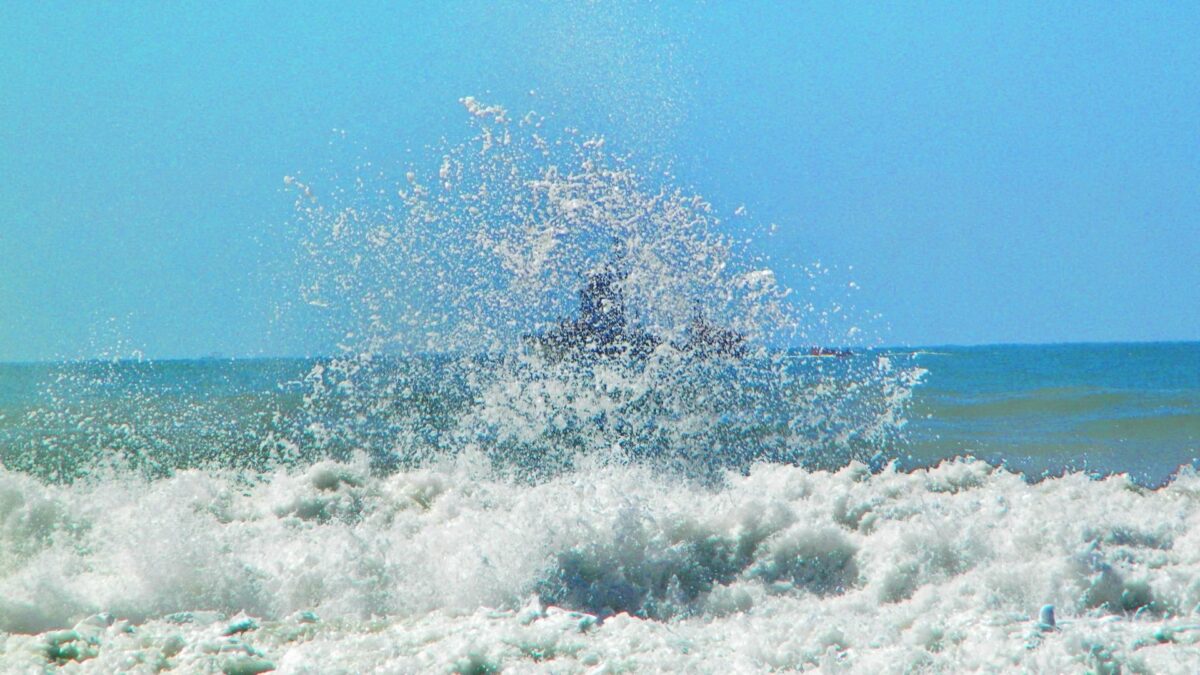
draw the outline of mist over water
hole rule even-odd
[[[863,331],[846,331],[838,344],[816,343],[829,318],[812,298],[779,285],[772,260],[750,254],[751,226],[729,222],[660,167],[611,151],[608,140],[466,97],[467,138],[396,177],[363,162],[351,174],[288,177],[297,204],[299,297],[335,348],[320,358],[249,361],[96,361],[0,366],[0,434],[0,666],[21,670],[67,665],[82,671],[363,672],[544,672],[813,669],[873,672],[1000,670],[1183,672],[1200,640],[1200,487],[1188,467],[1157,491],[1116,474],[1101,481],[1076,472],[1038,482],[971,458],[914,468],[998,442],[994,429],[1050,416],[1064,435],[1089,422],[1102,440],[1112,409],[1149,388],[1169,402],[1126,418],[1176,416],[1167,432],[1154,424],[1137,442],[1186,463],[1195,381],[1148,376],[1127,387],[1100,378],[1081,396],[1054,388],[1089,368],[1049,357],[1018,385],[1037,394],[1011,397],[1013,367],[990,371],[996,356],[872,349]],[[620,301],[619,331],[586,333],[585,290],[599,277],[612,286],[600,303]],[[851,347],[849,355],[811,354],[813,347]],[[1166,358],[1177,366],[1197,353],[1186,347]],[[564,348],[546,335],[586,336]],[[1112,461],[1113,473],[1136,462]]]

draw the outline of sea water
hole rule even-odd
[[[1200,344],[1074,345],[901,349],[858,343],[844,356],[814,356],[804,344],[834,315],[776,285],[769,262],[741,249],[703,201],[607,153],[602,139],[553,135],[541,120],[466,99],[476,136],[444,153],[425,177],[414,172],[387,187],[360,177],[348,186],[295,177],[303,299],[338,338],[330,355],[306,359],[152,361],[115,358],[0,367],[0,670],[106,672],[567,672],[824,670],[868,673],[917,671],[1195,672],[1200,656],[1200,441]],[[618,270],[631,321],[663,339],[649,355],[542,354],[527,340],[576,312],[574,290],[599,270]],[[746,338],[749,350],[736,358],[705,358],[680,346],[697,314]]]
[[[1168,480],[1180,466],[1194,461],[1200,447],[1200,343],[1160,343],[1156,344],[1009,345],[963,348],[933,348],[917,350],[919,361],[929,371],[917,392],[908,435],[913,458],[924,464],[967,453],[1036,477],[1076,470],[1098,476],[1125,473],[1141,485],[1156,486]]]

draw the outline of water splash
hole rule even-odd
[[[570,129],[557,133],[535,112],[515,118],[503,107],[463,98],[473,132],[469,141],[447,148],[429,176],[410,169],[398,185],[379,174],[325,187],[289,176],[303,232],[304,299],[339,329],[338,355],[317,365],[308,377],[304,452],[327,457],[364,449],[383,465],[412,465],[459,452],[482,452],[497,466],[527,476],[550,475],[573,465],[580,455],[653,462],[690,474],[770,461],[829,467],[878,453],[903,425],[902,410],[918,373],[869,354],[835,362],[801,359],[789,351],[814,311],[811,304],[794,303],[766,260],[751,256],[707,201],[672,184],[670,176],[608,149],[607,140]],[[599,278],[619,308],[606,333],[588,327],[589,295],[574,296]],[[698,334],[737,342],[726,354],[697,353]],[[589,335],[600,335],[604,349],[571,347]],[[551,344],[557,352],[566,342],[568,357],[530,346]]]
[[[516,118],[500,107],[465,97],[469,140],[445,147],[425,171],[408,170],[398,184],[364,163],[350,175],[318,180],[286,179],[296,196],[301,297],[318,316],[312,332],[335,335],[333,356],[305,361],[267,361],[242,368],[216,369],[213,362],[151,362],[124,345],[112,345],[109,357],[50,367],[39,400],[16,408],[16,425],[0,419],[4,466],[58,482],[128,471],[159,478],[187,468],[244,469],[251,475],[365,452],[378,470],[418,467],[462,455],[480,455],[504,475],[538,481],[571,469],[584,457],[652,464],[676,474],[707,480],[761,461],[828,467],[893,454],[911,389],[921,371],[865,350],[850,358],[811,358],[790,349],[815,325],[828,325],[830,314],[781,285],[770,261],[747,251],[745,218],[732,228],[705,199],[675,185],[669,173],[611,150],[606,139],[558,129],[534,112]],[[605,278],[605,292],[578,300],[578,293]]]
[[[812,326],[840,321],[780,286],[769,261],[749,255],[710,205],[586,135],[550,132],[545,121],[467,99],[475,135],[395,185],[363,168],[349,183],[291,180],[304,229],[302,297],[323,315],[313,332],[336,331],[337,352],[328,358],[255,362],[149,362],[115,359],[51,366],[4,366],[3,374],[52,371],[41,401],[17,405],[18,425],[0,417],[0,611],[4,668],[35,671],[62,664],[86,672],[177,668],[212,671],[303,670],[336,661],[354,669],[467,670],[544,667],[673,670],[715,663],[746,671],[767,668],[998,670],[1003,668],[1168,670],[1197,653],[1197,476],[1189,469],[1160,491],[1072,474],[1030,487],[1014,474],[968,459],[910,472],[869,469],[853,459],[886,460],[900,439],[907,399],[921,373],[911,362],[854,345],[848,358],[793,349]],[[575,300],[590,278],[607,273],[624,308],[600,348],[539,349],[533,336],[588,324],[588,311]],[[738,349],[698,350],[698,324],[738,335]],[[1054,631],[1036,609],[1056,607]]]

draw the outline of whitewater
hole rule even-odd
[[[451,465],[375,477],[364,463],[323,463],[248,486],[235,475],[191,470],[153,483],[120,476],[86,486],[52,487],[10,471],[0,475],[0,565],[0,653],[5,670],[37,670],[56,663],[81,672],[252,672],[269,664],[283,672],[590,672],[820,669],[834,672],[995,671],[1185,672],[1199,659],[1200,480],[1192,472],[1153,492],[1119,476],[1098,481],[1076,474],[1028,485],[1021,477],[978,461],[957,460],[926,471],[872,473],[857,463],[832,473],[764,463],[714,489],[664,479],[641,467],[593,467],[531,486],[493,479],[466,457]],[[1039,609],[1054,604],[1055,626],[1039,625]]]
[[[1041,350],[998,370],[994,353],[917,353],[867,344],[851,311],[780,286],[749,225],[732,225],[667,172],[610,150],[607,140],[466,97],[472,135],[394,181],[370,165],[344,176],[293,176],[299,297],[333,345],[328,356],[290,361],[160,362],[118,358],[0,368],[0,543],[0,670],[13,672],[564,673],[669,672],[1195,672],[1200,661],[1200,479],[1186,458],[1196,450],[1195,375],[1177,376],[1200,352],[1189,346],[1142,349],[1146,363],[1163,361],[1159,381],[1140,371],[1127,383],[1096,380],[1088,353]],[[1078,425],[1112,446],[1102,472],[1034,454]],[[602,277],[612,282],[607,333],[589,327],[587,282]],[[695,348],[701,331],[734,339],[740,350],[714,355]],[[536,349],[553,332],[604,336],[557,351]],[[999,429],[1025,439],[1026,456],[1006,461]],[[1130,474],[1144,448],[1160,448],[1151,477]],[[981,431],[994,457],[974,460]],[[843,350],[796,348],[834,340]],[[812,268],[813,289],[828,272]]]

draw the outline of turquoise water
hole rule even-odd
[[[1013,346],[864,351],[846,358],[775,354],[736,363],[686,360],[550,364],[518,358],[440,357],[4,364],[0,376],[0,669],[26,672],[67,664],[85,672],[489,672],[588,672],[601,665],[633,671],[823,669],[869,672],[1002,670],[1184,672],[1200,657],[1200,477],[1189,467],[1197,453],[1200,344]],[[1051,606],[1057,623],[1048,629],[1043,606]]]
[[[1200,455],[1200,343],[1164,343],[1148,344],[1040,345],[933,348],[920,352],[919,363],[929,371],[915,392],[908,435],[912,457],[922,463],[967,453],[1019,470],[1033,477],[1073,470],[1102,475],[1126,472],[1142,482],[1155,484],[1168,478],[1180,465],[1192,462]]]
[[[969,455],[1019,471],[1031,479],[1078,470],[1097,476],[1126,472],[1143,484],[1157,485],[1200,456],[1200,343],[953,347],[884,351],[893,361],[913,364],[925,370],[906,407],[904,427],[889,438],[862,442],[854,457],[895,460],[904,468],[930,465],[944,459]],[[294,359],[187,361],[0,365],[0,448],[5,466],[63,480],[87,472],[100,456],[117,457],[161,473],[184,466],[231,466],[268,469],[275,441],[296,431],[303,407],[304,381],[319,360]],[[441,381],[409,405],[448,419],[464,411],[464,392]],[[765,429],[741,427],[720,440],[728,445],[712,452],[739,456],[739,445],[759,443]],[[794,370],[852,370],[842,359],[795,359]],[[351,449],[326,447],[321,451],[340,456]],[[874,352],[853,356],[848,362],[874,359]],[[385,463],[393,448],[378,450]]]
[[[870,328],[813,267],[807,293],[793,293],[704,200],[606,150],[603,138],[554,132],[534,113],[519,116],[467,96],[471,140],[445,146],[435,172],[285,179],[295,201],[296,250],[294,320],[329,343],[327,358],[169,361],[120,360],[0,365],[0,671],[35,672],[64,664],[83,672],[562,672],[832,670],[867,673],[928,671],[1173,672],[1200,659],[1200,477],[1196,471],[1200,344],[873,349]],[[695,347],[716,334],[739,346],[727,352]],[[546,334],[577,336],[553,351],[535,347]],[[852,354],[810,352],[813,345],[850,345]],[[580,294],[600,278],[611,280],[603,297]]]

